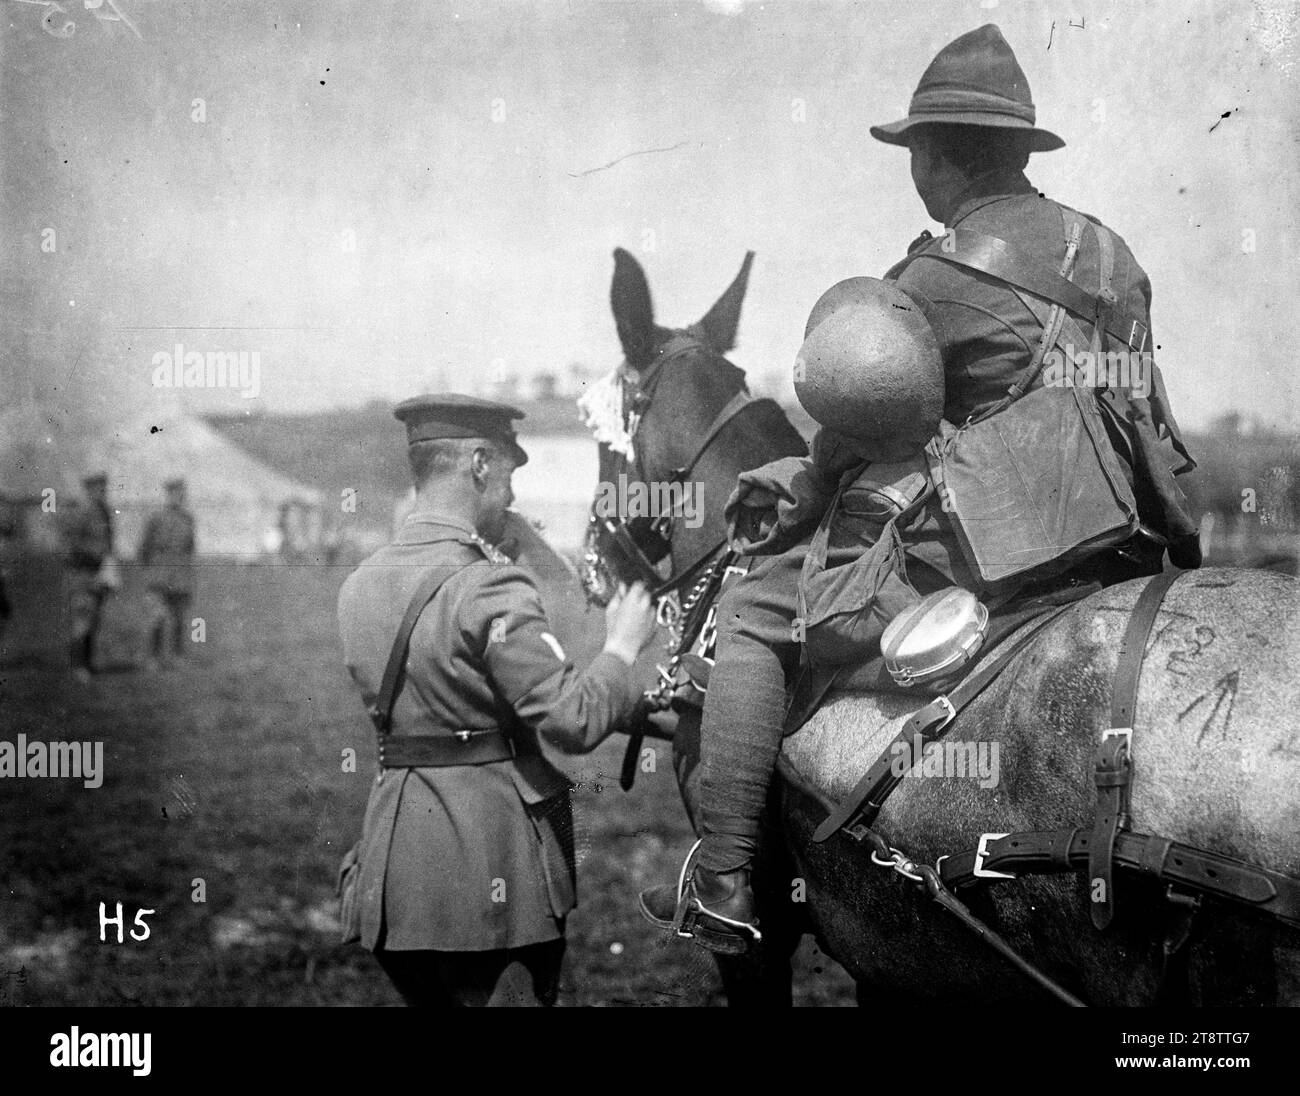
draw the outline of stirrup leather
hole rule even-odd
[[[693,867],[703,839],[698,839],[692,847],[682,865],[677,885],[677,897],[672,929],[676,936],[685,939],[695,939],[695,929],[704,918],[750,934],[754,943],[762,942],[762,934],[756,925],[730,918],[707,908],[695,893],[693,885]]]

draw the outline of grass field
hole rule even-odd
[[[75,685],[64,669],[57,570],[29,561],[11,577],[16,616],[0,654],[0,729],[5,737],[104,741],[104,784],[91,790],[72,780],[8,779],[0,782],[0,1005],[386,1005],[400,1002],[368,952],[336,944],[334,881],[339,859],[358,834],[373,766],[373,735],[341,662],[334,619],[334,597],[347,571],[322,565],[204,565],[193,614],[204,619],[207,633],[182,668],[150,675],[132,669],[144,649],[137,575],[127,568],[127,585],[110,606],[103,657],[111,668],[88,685]],[[665,751],[657,773],[643,774],[629,796],[616,786],[622,739],[615,739],[591,755],[562,762],[579,783],[575,798],[581,905],[572,918],[561,1002],[567,1005],[716,1005],[724,1002],[711,960],[691,945],[661,938],[635,910],[638,888],[674,877],[691,837]],[[796,1001],[801,1004],[851,1004],[852,986],[842,971],[806,940],[796,961]],[[99,939],[99,902],[112,914],[120,900],[129,931],[137,909],[152,909],[146,941]],[[600,619],[570,604],[558,629],[562,635],[586,631],[586,656],[599,644]],[[357,750],[358,772],[343,772],[342,751]]]

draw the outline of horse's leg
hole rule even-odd
[[[792,1003],[792,957],[807,929],[802,881],[797,879],[797,871],[783,840],[774,794],[763,820],[758,851],[754,864],[752,881],[763,938],[760,945],[741,957],[716,957],[731,1007],[770,1008],[790,1007]]]
[[[1208,915],[1213,918],[1196,936],[1189,962],[1189,974],[1191,1003],[1198,1006],[1269,1007],[1279,1004],[1285,981],[1294,981],[1295,969],[1285,971],[1275,962],[1281,956],[1284,930],[1276,929],[1270,924],[1245,919],[1231,910]],[[1292,945],[1292,960],[1297,957]]]
[[[1276,1005],[1288,1007],[1300,1007],[1300,940],[1297,940],[1294,932],[1289,933],[1279,932],[1274,945],[1274,960],[1276,972],[1277,992]]]
[[[780,829],[770,811],[764,822],[758,855],[754,865],[753,884],[763,936],[762,945],[740,956],[714,955],[730,1007],[789,1007],[792,999],[792,977],[790,961],[805,929],[792,900],[793,863],[785,852]],[[698,833],[699,801],[702,770],[700,764],[700,731],[702,712],[696,708],[684,708],[679,717],[673,737],[673,766],[684,806],[693,827]]]

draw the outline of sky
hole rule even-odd
[[[4,234],[0,400],[34,399],[71,421],[113,421],[159,405],[199,412],[304,412],[565,369],[574,361],[611,369],[621,358],[608,303],[613,247],[626,246],[645,264],[662,324],[694,323],[729,283],[748,248],[757,253],[734,359],[758,390],[784,397],[808,312],[823,290],[846,276],[882,274],[929,222],[909,180],[906,151],[872,141],[866,127],[901,117],[923,69],[946,42],[988,21],[999,24],[1027,73],[1042,125],[1065,138],[1066,149],[1032,157],[1028,175],[1043,192],[1099,217],[1125,238],[1152,279],[1157,353],[1179,419],[1194,427],[1229,409],[1300,429],[1300,398],[1292,362],[1300,328],[1297,217],[1300,213],[1300,23],[1291,0],[1129,3],[984,0],[904,3],[566,3],[115,0],[82,0],[54,5],[0,0],[0,229]],[[176,349],[257,354],[258,381],[214,390],[161,388],[157,364]]]

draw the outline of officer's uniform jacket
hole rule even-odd
[[[182,508],[168,506],[153,513],[147,522],[139,554],[141,563],[149,568],[147,579],[150,588],[168,595],[192,595],[195,583],[194,561],[195,543],[194,519],[188,511]]]
[[[446,568],[451,576],[422,614],[411,636],[404,683],[397,696],[390,729],[393,735],[501,728],[510,731],[523,757],[476,766],[383,770],[371,790],[360,848],[359,904],[362,943],[370,949],[472,951],[518,947],[561,937],[564,917],[576,903],[568,779],[539,754],[539,735],[571,751],[590,749],[635,703],[639,692],[626,664],[604,651],[578,676],[549,629],[540,596],[528,573],[479,539],[471,528],[451,519],[416,513],[403,524],[395,542],[367,559],[345,582],[338,601],[344,658],[368,708],[375,699],[399,623],[418,584],[433,568]]]
[[[106,558],[112,553],[113,539],[113,524],[111,512],[107,506],[88,499],[76,504],[68,515],[62,530],[63,549],[67,566],[76,571],[97,572]]]

